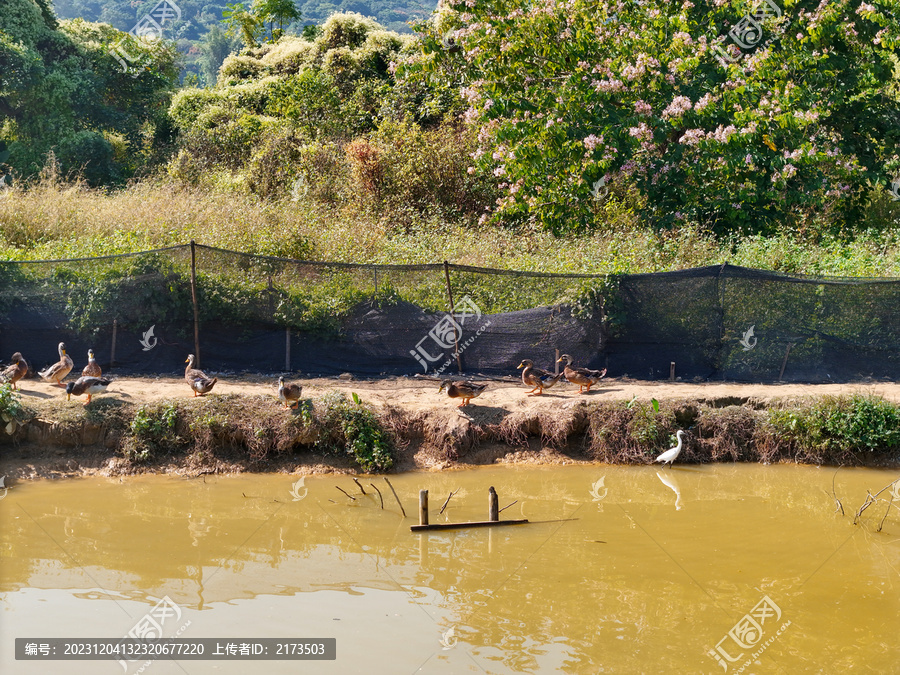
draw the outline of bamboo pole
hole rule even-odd
[[[453,301],[452,291],[449,273],[449,262],[445,260],[443,264],[444,266],[446,284],[450,308],[449,312],[452,317],[453,310],[455,305]],[[458,368],[459,375],[463,373],[463,369],[461,361],[461,355],[459,350],[458,335],[454,329],[455,352]]]
[[[199,313],[196,286],[196,245],[193,239],[190,241],[191,259],[191,289],[194,319],[194,338],[195,348],[194,346],[195,362],[194,367],[199,369],[201,367],[199,343]]]
[[[428,506],[428,489],[424,489],[419,491],[419,524],[426,526],[429,524]]]

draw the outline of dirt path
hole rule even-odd
[[[563,381],[541,396],[529,396],[524,385],[511,379],[507,381],[486,380],[490,385],[483,395],[473,401],[472,407],[500,408],[513,412],[544,409],[580,399],[611,400],[689,399],[704,400],[725,399],[730,397],[765,401],[780,398],[868,393],[876,394],[895,402],[900,402],[900,384],[888,382],[866,382],[847,384],[773,384],[652,382],[627,379],[604,380],[600,388],[587,394],[579,394],[576,386]],[[391,404],[410,411],[426,411],[453,408],[458,402],[438,393],[439,382],[415,378],[394,378],[378,380],[344,380],[336,378],[296,379],[304,388],[303,397],[319,397],[330,391],[338,390],[348,395],[355,392],[364,400],[377,406]],[[193,395],[183,379],[174,377],[123,377],[116,379],[104,397],[116,397],[134,403],[170,398],[189,398]],[[220,378],[214,390],[214,394],[239,394],[276,395],[277,381],[275,377],[243,377]],[[46,410],[53,400],[65,400],[64,389],[30,378],[19,383],[24,402],[40,410]]]

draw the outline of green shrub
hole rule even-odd
[[[769,409],[768,421],[776,435],[782,436],[792,444],[796,452],[808,454],[825,462],[847,460],[853,453],[866,452],[888,454],[900,448],[900,408],[876,395],[856,395],[849,397],[824,397],[817,400],[809,407],[778,409]]]
[[[393,465],[393,443],[374,412],[364,405],[355,393],[351,402],[342,392],[330,392],[323,397],[324,409],[321,420],[323,429],[316,443],[317,448],[326,452],[341,449],[353,456],[364,471],[382,471],[390,469]]]
[[[131,437],[127,438],[123,444],[123,452],[126,458],[131,461],[146,461],[154,451],[163,450],[168,446],[174,445],[180,441],[175,432],[178,419],[178,411],[175,404],[146,404],[137,409],[130,425]]]

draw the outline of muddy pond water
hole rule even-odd
[[[409,515],[405,520],[382,477],[363,477],[364,496],[347,476],[234,475],[186,479],[168,476],[23,482],[9,490],[0,502],[0,673],[386,673],[900,673],[900,493],[889,507],[890,490],[853,525],[853,516],[866,497],[898,478],[900,471],[752,465],[679,466],[667,468],[595,466],[491,467],[439,473],[411,473],[390,477]],[[133,629],[165,597],[172,603],[162,634],[193,638],[336,638],[335,661],[134,661],[15,661],[14,638],[120,638]],[[529,525],[412,534],[419,489],[429,489],[431,523],[486,520],[490,485],[498,491],[502,519],[529,519]],[[847,515],[837,512],[831,483]],[[451,491],[456,491],[442,515],[437,512]]]

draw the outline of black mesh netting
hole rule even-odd
[[[502,271],[455,265],[362,265],[308,262],[249,255],[196,245],[195,258],[197,324],[201,366],[210,372],[247,371],[263,372],[298,371],[308,376],[348,372],[363,375],[458,374],[456,350],[465,373],[511,374],[523,357],[552,370],[555,350],[571,354],[579,365],[609,369],[609,375],[652,379],[669,378],[671,362],[680,378],[721,378],[756,381],[846,381],[864,378],[895,378],[900,372],[895,308],[900,297],[900,280],[796,277],[726,265],[670,273],[620,276],[548,274]],[[102,365],[120,372],[180,374],[187,354],[195,351],[194,296],[191,283],[192,247],[186,245],[141,253],[79,260],[0,263],[0,356],[20,350],[35,371],[55,361],[57,342],[64,341],[80,370],[91,347]]]

